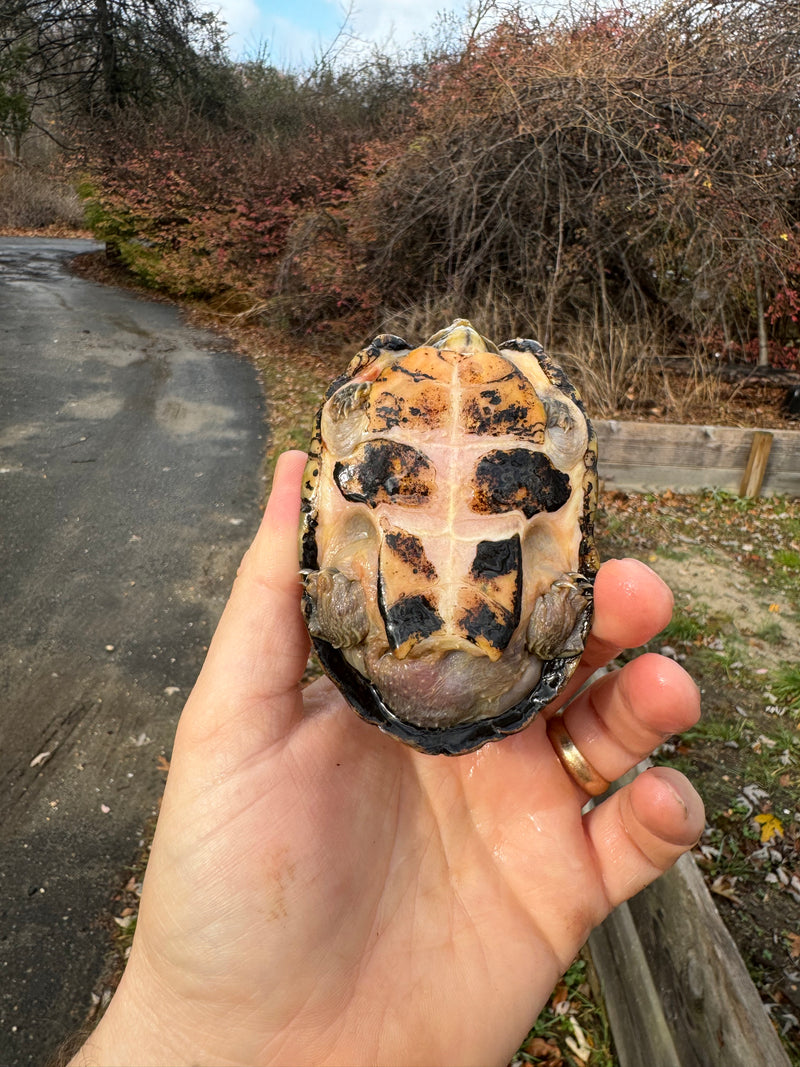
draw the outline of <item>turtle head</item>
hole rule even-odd
[[[480,335],[468,319],[456,319],[447,327],[436,333],[427,341],[425,346],[454,352],[465,355],[471,355],[486,352],[498,353],[498,349],[494,343]]]

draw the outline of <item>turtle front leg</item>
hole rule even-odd
[[[592,585],[582,574],[572,573],[563,576],[552,583],[550,589],[537,600],[526,631],[526,648],[544,662],[558,658],[571,658],[581,655],[584,649],[584,641],[591,622],[593,599]]]
[[[347,648],[360,644],[368,635],[369,623],[364,592],[360,583],[347,578],[342,572],[333,569],[302,571],[303,589],[303,609],[310,634],[314,637],[321,638],[336,648]]]

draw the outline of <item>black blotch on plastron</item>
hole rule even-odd
[[[334,466],[334,480],[345,498],[353,502],[365,503],[374,508],[379,504],[393,502],[412,506],[422,504],[429,496],[433,486],[433,468],[425,456],[412,446],[392,441],[377,441],[360,445],[348,460],[337,462]]]
[[[557,511],[569,500],[571,490],[569,475],[555,468],[545,454],[524,449],[490,451],[478,463],[473,481],[472,511],[482,514],[500,514],[519,509],[528,519],[539,513]]]
[[[528,407],[522,404],[514,403],[505,404],[501,407],[492,407],[481,402],[479,398],[473,398],[463,407],[463,417],[465,432],[476,435],[501,436],[510,435],[525,440],[538,441],[542,433],[542,424],[530,420]]]
[[[518,534],[514,534],[511,538],[493,541],[482,541],[478,543],[475,556],[471,570],[471,576],[476,579],[493,579],[514,572],[519,572],[521,567],[521,549],[520,538]]]
[[[385,531],[384,538],[385,547],[399,560],[412,569],[414,573],[420,573],[433,582],[437,576],[435,568],[428,558],[421,541],[418,537],[400,529]]]
[[[494,648],[501,651],[506,648],[515,630],[519,620],[518,600],[515,596],[515,610],[510,610],[499,604],[490,604],[484,600],[478,600],[461,614],[458,620],[459,631],[471,642],[477,644],[481,638]]]
[[[372,425],[371,429],[375,432],[383,432],[398,426],[406,420],[403,414],[403,403],[402,399],[389,392],[382,392],[380,396],[380,400],[375,406],[372,413]]]
[[[423,640],[442,628],[444,624],[431,599],[423,594],[404,597],[388,606],[379,588],[379,605],[391,649],[397,649],[410,639],[415,642]]]
[[[410,377],[415,382],[430,381],[435,382],[438,380],[436,375],[423,371],[418,368],[409,368],[401,359],[392,367],[393,371]]]
[[[494,436],[513,436],[524,440],[542,443],[544,429],[543,412],[537,395],[530,381],[510,362],[501,358],[500,363],[508,368],[507,373],[496,377],[481,390],[469,390],[463,399],[460,414],[461,424],[466,434]]]

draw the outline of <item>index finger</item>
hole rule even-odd
[[[594,588],[595,615],[581,660],[570,681],[558,698],[551,703],[544,713],[548,717],[557,712],[596,670],[617,657],[623,649],[640,647],[661,631],[671,620],[674,602],[671,590],[651,568],[635,558],[607,560],[597,572]]]

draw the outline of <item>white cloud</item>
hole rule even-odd
[[[281,66],[301,63],[305,58],[311,57],[320,46],[321,40],[320,30],[313,20],[299,19],[270,11],[262,0],[199,0],[200,8],[214,12],[226,24],[228,35],[228,50],[233,57],[253,56],[264,47],[268,48],[271,60]]]
[[[384,3],[379,0],[356,0],[353,12],[353,28],[359,36],[382,45],[391,42],[402,46],[412,41],[415,35],[428,31],[440,13],[465,13],[468,1],[438,3],[434,0],[395,0],[391,3]]]
[[[340,0],[295,0],[294,5],[273,3],[269,0],[199,0],[200,6],[218,14],[227,25],[230,34],[229,49],[232,55],[254,54],[261,44],[268,44],[271,61],[279,65],[302,65],[324,50],[332,42],[343,23],[349,4]],[[355,37],[383,48],[402,47],[412,42],[416,34],[424,34],[431,28],[439,12],[463,13],[468,5],[466,0],[394,0],[390,4],[379,0],[354,0],[348,28]]]

